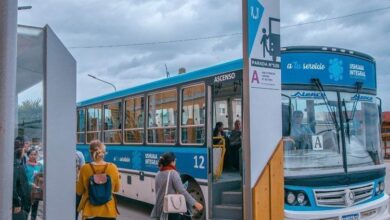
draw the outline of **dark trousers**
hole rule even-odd
[[[182,215],[174,213],[172,213],[168,215],[168,220],[181,220]]]
[[[14,212],[12,215],[12,220],[27,220],[27,216],[28,214],[26,211],[22,210],[22,211],[16,214]]]
[[[37,213],[39,204],[39,200],[34,201],[32,202],[31,211],[31,220],[35,220],[37,216]]]

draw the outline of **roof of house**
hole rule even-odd
[[[383,122],[390,122],[390,112],[383,112],[382,115]]]

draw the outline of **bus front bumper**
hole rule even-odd
[[[371,202],[346,208],[342,208],[333,210],[317,211],[295,211],[285,210],[285,220],[336,220],[353,219],[357,219],[350,216],[358,216],[358,220],[367,220],[371,219],[380,220],[385,220],[390,219],[388,204],[389,204],[389,197],[386,193],[383,197],[378,199]]]

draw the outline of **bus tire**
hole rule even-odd
[[[195,220],[205,220],[206,218],[206,212],[205,201],[203,193],[199,185],[196,181],[196,180],[189,176],[184,175],[183,177],[182,175],[182,182],[184,183],[188,182],[187,190],[192,197],[198,202],[200,202],[203,206],[204,207],[202,211],[200,212],[193,208],[191,210],[193,214],[192,218],[190,219]]]

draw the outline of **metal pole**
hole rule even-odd
[[[88,76],[95,79],[108,84],[112,86],[113,87],[115,92],[116,92],[116,88],[114,84],[111,83],[96,77],[97,76],[95,76],[88,74]]]
[[[249,80],[249,74],[248,51],[248,10],[247,12],[248,4],[248,0],[242,0],[242,12],[243,42],[243,112],[242,135],[242,147],[243,151],[242,153],[244,170],[243,199],[243,218],[246,220],[252,219],[252,199],[251,180],[251,176],[250,137],[250,119]]]
[[[15,128],[16,84],[16,70],[17,42],[17,0],[1,0],[0,3],[0,151],[1,149],[0,158],[0,180],[0,219],[9,220],[11,219],[12,206],[13,170],[13,160]]]

